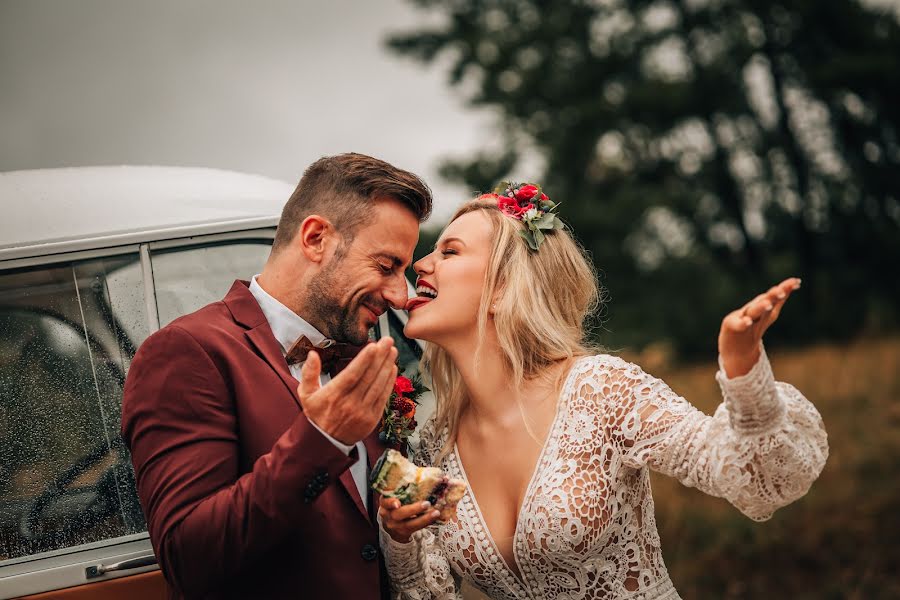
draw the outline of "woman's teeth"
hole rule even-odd
[[[437,297],[437,292],[433,288],[426,286],[417,286],[416,291],[417,295],[425,297],[432,298],[432,299]]]

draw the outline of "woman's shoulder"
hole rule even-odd
[[[577,359],[571,371],[571,377],[575,379],[596,376],[644,377],[645,373],[640,366],[615,355],[602,352],[583,356]]]
[[[572,367],[563,391],[565,395],[574,399],[611,400],[624,394],[630,395],[635,386],[647,382],[648,376],[640,366],[615,355],[604,353],[597,353],[580,357]]]

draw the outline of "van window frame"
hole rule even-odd
[[[141,574],[157,570],[159,565],[149,565],[123,571],[113,571],[88,580],[86,572],[89,568],[137,558],[154,556],[148,532],[138,533],[11,559],[0,565],[0,600],[51,591]],[[150,335],[159,330],[156,293],[152,275],[151,250],[172,249],[214,245],[232,241],[259,241],[271,244],[275,236],[275,227],[266,227],[172,238],[100,248],[84,249],[55,254],[20,257],[0,261],[0,273],[27,267],[51,267],[64,263],[74,263],[90,259],[113,257],[125,254],[139,254],[141,261],[141,274],[149,331]]]
[[[92,567],[154,555],[147,531],[9,560],[0,566],[0,600],[132,576],[158,570],[158,565],[150,565],[124,571],[115,571],[87,580],[86,570]],[[23,267],[39,267],[135,253],[140,254],[145,305],[150,335],[159,330],[156,290],[152,274],[151,252],[155,250],[167,250],[214,245],[234,241],[262,241],[271,244],[275,236],[275,227],[270,226],[250,229],[171,238],[100,248],[78,250],[56,254],[19,257],[0,261],[0,273]],[[381,315],[376,330],[378,337],[390,334],[388,313]],[[402,310],[388,309],[405,325],[408,316]],[[423,349],[425,345],[419,340],[409,340]],[[415,289],[407,282],[409,290]]]

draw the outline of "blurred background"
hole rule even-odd
[[[757,1],[743,0],[572,1],[478,0],[349,2],[225,1],[0,0],[0,170],[104,164],[152,164],[206,166],[263,174],[295,183],[307,164],[323,155],[352,150],[371,154],[423,175],[435,191],[437,207],[422,236],[418,255],[427,252],[458,203],[504,179],[540,181],[596,262],[608,300],[593,329],[599,343],[637,362],[709,413],[721,401],[714,379],[716,334],[723,315],[782,278],[796,274],[804,282],[766,338],[777,378],[795,384],[821,409],[829,434],[832,453],[824,473],[809,495],[763,524],[751,523],[726,503],[658,478],[653,481],[665,558],[683,598],[900,598],[900,493],[900,216],[900,3],[896,0]]]

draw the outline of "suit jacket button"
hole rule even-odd
[[[308,503],[312,502],[315,499],[324,491],[324,486],[320,486],[313,482],[307,485],[305,489],[304,496],[304,500]]]
[[[362,547],[361,554],[362,558],[367,561],[373,561],[378,557],[378,552],[374,545],[370,544],[366,544]]]

